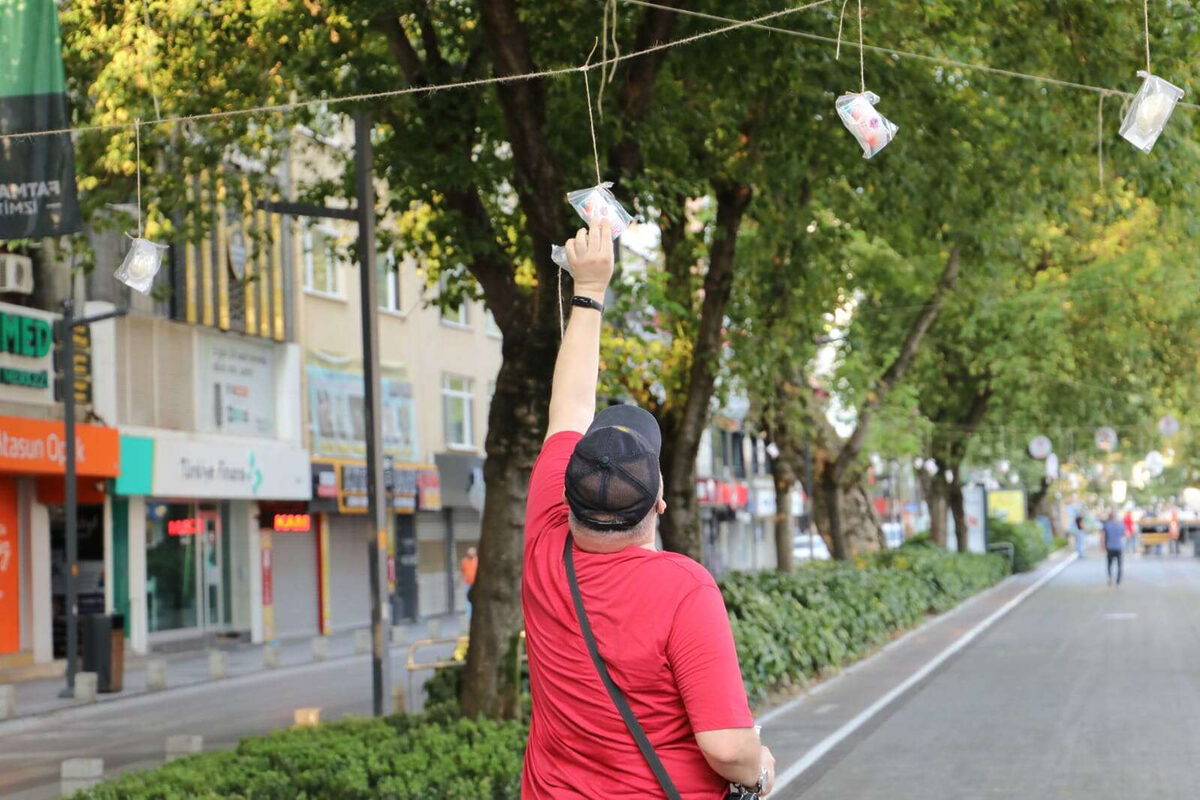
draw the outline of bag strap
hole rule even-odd
[[[573,538],[568,532],[564,550],[564,560],[568,579],[581,631],[596,669],[603,683],[643,756],[669,800],[683,800],[679,793],[620,689],[612,679],[606,664],[600,654],[585,610],[576,575],[573,556]]]

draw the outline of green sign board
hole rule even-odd
[[[53,402],[53,395],[50,391],[53,379],[54,317],[45,312],[7,304],[0,304],[0,387],[12,387],[0,392],[0,397],[35,402]]]

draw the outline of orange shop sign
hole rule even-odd
[[[66,450],[65,425],[60,421],[44,420],[19,417],[0,417],[0,472],[35,474],[63,474],[65,470]],[[116,477],[119,473],[119,434],[115,428],[76,424],[76,466],[78,475],[98,477]]]

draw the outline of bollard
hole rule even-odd
[[[404,627],[399,625],[392,626],[391,637],[391,641],[393,645],[398,645],[403,643],[405,639],[405,634]]]
[[[82,790],[93,788],[103,780],[104,766],[103,758],[74,758],[62,761],[60,768],[60,794],[69,797]]]
[[[371,630],[356,630],[354,633],[354,650],[356,655],[360,655],[365,654],[371,651]]]
[[[212,680],[221,680],[227,677],[228,671],[228,665],[227,654],[223,651],[214,649],[209,651],[209,675]]]
[[[15,686],[9,685],[0,685],[0,721],[2,721],[16,716],[16,699]]]
[[[167,664],[166,659],[156,658],[147,661],[145,666],[146,674],[146,687],[148,691],[161,691],[167,689]]]
[[[74,690],[74,698],[77,702],[86,703],[95,703],[97,698],[97,674],[93,672],[78,672],[75,677]]]
[[[294,727],[314,727],[320,724],[321,708],[299,708],[294,711]]]
[[[393,683],[392,688],[392,700],[394,713],[404,713],[407,711],[406,702],[406,698],[404,686],[400,683]]]
[[[274,644],[268,644],[263,647],[263,666],[268,669],[273,669],[279,667],[279,647]]]
[[[180,758],[203,753],[203,737],[198,735],[183,734],[168,736],[166,740],[165,755],[167,762]]]
[[[312,657],[314,661],[321,661],[329,658],[329,649],[327,636],[317,636],[312,638],[311,643],[311,647]]]
[[[428,637],[432,639],[440,638],[440,619],[432,618],[428,620],[427,625]]]

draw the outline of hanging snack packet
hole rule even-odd
[[[568,201],[586,223],[598,222],[607,218],[612,226],[612,234],[614,239],[620,236],[629,227],[633,219],[609,190],[613,183],[607,182],[596,186],[571,192],[567,196]]]
[[[1177,103],[1184,96],[1184,91],[1171,83],[1144,71],[1138,71],[1138,75],[1144,78],[1143,84],[1134,98],[1120,129],[1121,136],[1143,152],[1149,153],[1159,137],[1172,114]]]
[[[574,278],[573,270],[569,265],[565,249],[562,245],[553,244],[551,250],[551,258],[554,263]]]
[[[144,294],[148,293],[161,266],[163,253],[168,247],[140,238],[135,238],[124,260],[114,274],[117,279],[134,289]]]
[[[879,153],[893,138],[899,127],[881,115],[875,107],[880,98],[872,92],[848,93],[839,97],[835,103],[837,111],[846,128],[854,135],[864,152],[864,158],[869,159]]]

